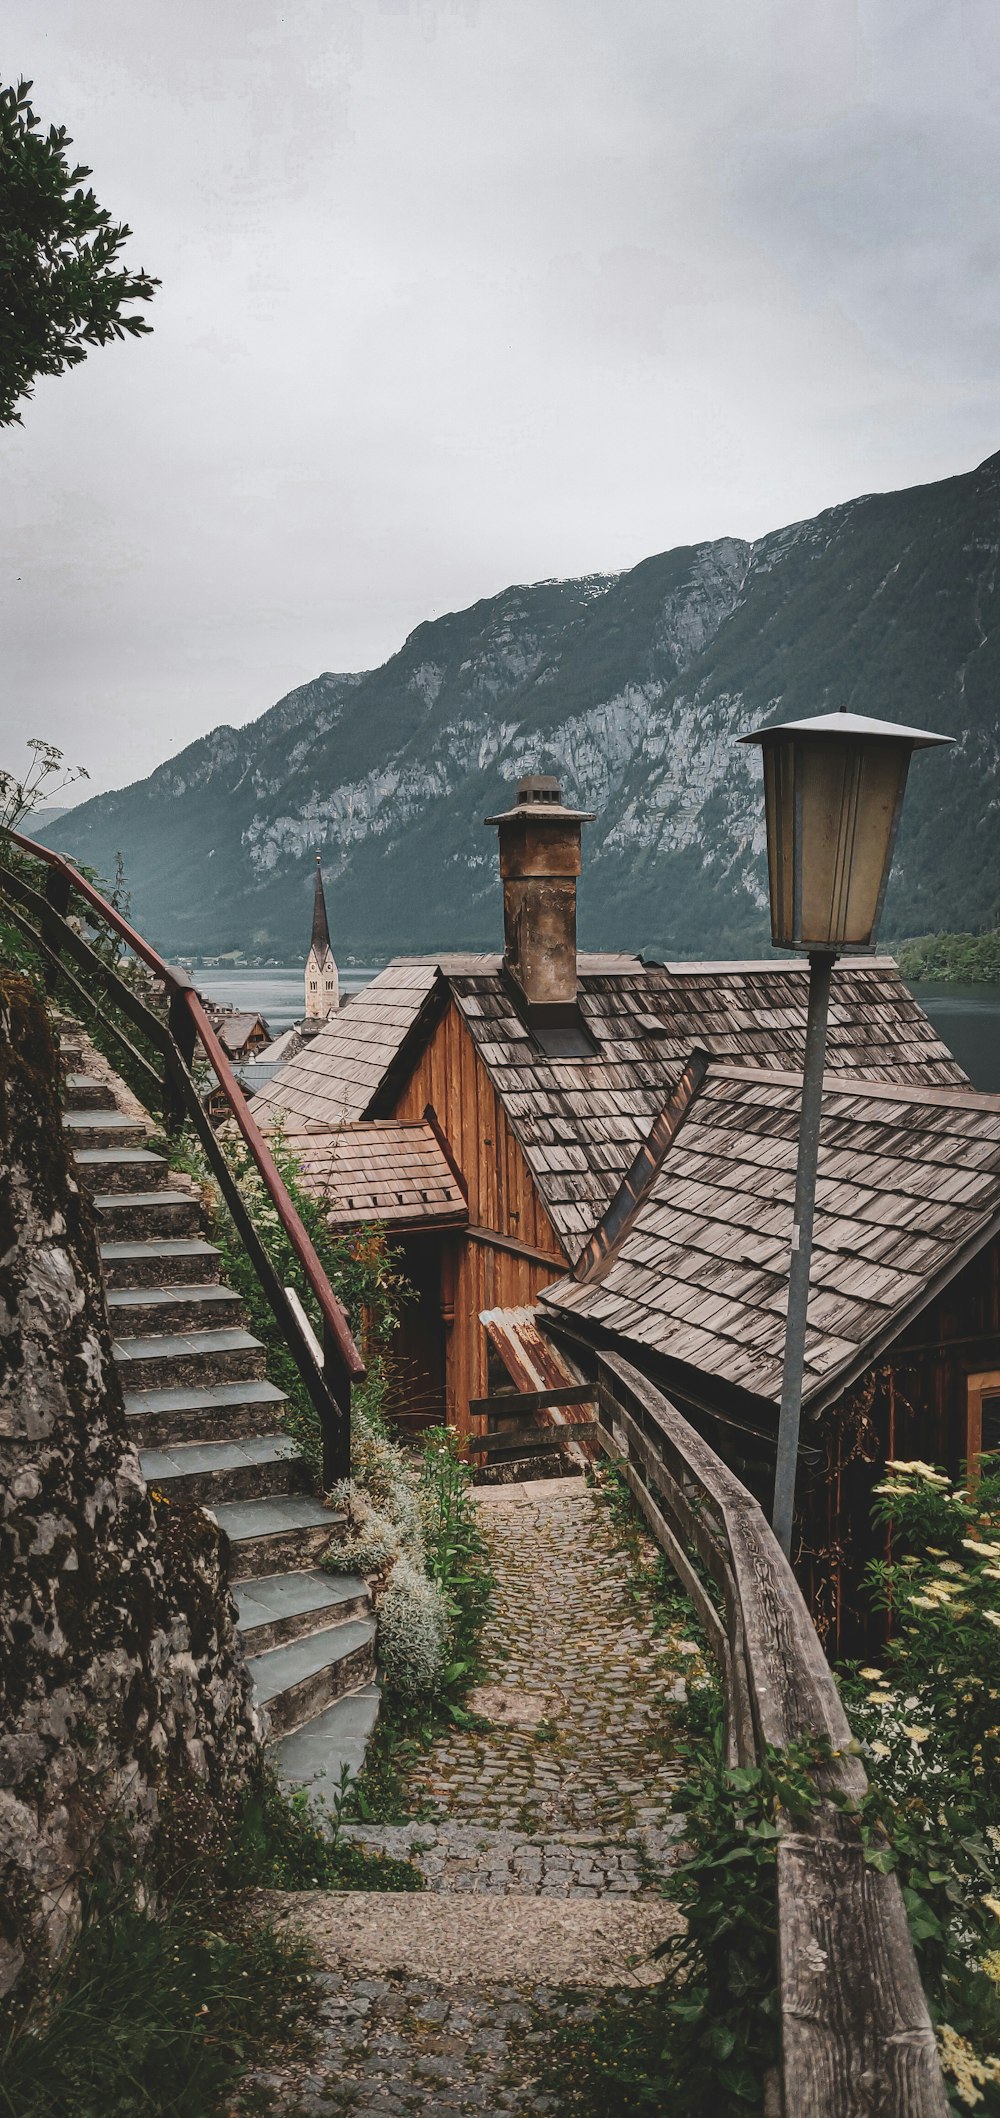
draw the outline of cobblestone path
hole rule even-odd
[[[282,2112],[388,2118],[409,2112],[467,2114],[556,2112],[559,2103],[532,2085],[536,2054],[555,2022],[586,2025],[601,1987],[622,1988],[651,1976],[647,1950],[677,1923],[658,1886],[678,1829],[670,1814],[672,1725],[695,1644],[655,1634],[651,1601],[632,1587],[627,1559],[617,1550],[604,1510],[579,1478],[482,1490],[482,1519],[492,1547],[498,1589],[484,1644],[485,1682],[468,1703],[490,1725],[455,1731],[434,1745],[417,1772],[412,1792],[425,1813],[409,1824],[355,1828],[352,1836],[418,1863],[429,1888],[417,1896],[301,1894],[284,1900],[292,1920],[311,1929],[325,1963],[321,2037],[317,2056]]]

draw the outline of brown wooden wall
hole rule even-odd
[[[978,1371],[1000,1369],[1000,1240],[995,1240],[925,1309],[851,1391],[814,1423],[804,1422],[803,1440],[818,1451],[819,1462],[800,1484],[799,1507],[805,1542],[799,1576],[829,1652],[849,1653],[865,1637],[863,1569],[868,1558],[888,1555],[886,1535],[871,1524],[872,1491],[889,1459],[920,1460],[958,1477],[967,1453],[968,1376]]]
[[[447,1416],[462,1431],[469,1430],[468,1399],[487,1395],[486,1338],[478,1317],[484,1308],[532,1305],[542,1287],[563,1276],[568,1264],[497,1095],[455,1004],[451,1003],[390,1114],[405,1119],[419,1119],[431,1105],[467,1189],[470,1222],[551,1255],[552,1267],[480,1244],[461,1230],[444,1239],[444,1277],[454,1270],[454,1322],[447,1330],[446,1388]],[[453,1266],[446,1263],[450,1247]]]

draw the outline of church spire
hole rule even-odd
[[[331,947],[320,860],[317,853],[311,942],[305,972],[305,1021],[314,1024],[325,1021],[339,1011],[339,975]]]
[[[311,949],[321,962],[324,952],[331,953],[327,913],[322,879],[320,855],[316,854],[315,890],[311,944]]]

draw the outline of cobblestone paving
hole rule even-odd
[[[482,1649],[488,1684],[468,1703],[484,1705],[493,1723],[488,1730],[458,1731],[436,1744],[415,1775],[415,1789],[441,1818],[501,1831],[523,1844],[530,1833],[550,1840],[584,1832],[610,1842],[649,1833],[655,1842],[668,1818],[676,1771],[671,1762],[671,1697],[678,1691],[677,1669],[656,1642],[651,1609],[635,1599],[626,1558],[615,1548],[604,1512],[580,1478],[484,1490],[481,1513],[493,1550],[497,1590]],[[506,1695],[511,1705],[502,1720],[495,1717]],[[590,1874],[579,1886],[596,1887]]]
[[[491,1724],[453,1732],[435,1745],[417,1771],[413,1792],[426,1814],[406,1825],[357,1827],[352,1836],[416,1860],[433,1892],[568,1900],[654,1896],[679,1826],[670,1814],[672,1706],[696,1648],[675,1636],[667,1651],[655,1632],[651,1604],[631,1588],[628,1561],[617,1551],[605,1512],[580,1479],[484,1490],[481,1516],[492,1546],[498,1588],[484,1643],[485,1683],[471,1703]],[[319,2051],[291,2101],[274,2101],[283,2113],[399,2118],[410,2112],[554,2114],[559,2104],[533,2085],[536,2055],[556,2022],[585,2025],[594,2011],[595,1994],[536,1984],[477,1984],[473,1950],[466,1981],[456,1987],[422,1960],[389,1977],[326,1970]]]
[[[287,2087],[280,2075],[258,2075],[256,2086],[288,2118],[397,2118],[409,2113],[450,2113],[455,2118],[490,2118],[511,2112],[535,2118],[559,2112],[559,2098],[535,2085],[536,2059],[556,2024],[584,2032],[595,2011],[595,1997],[579,1993],[557,1996],[545,1987],[492,1986],[456,1993],[424,1978],[350,1979],[328,1974],[320,1978],[325,1997],[320,2012],[320,2048],[309,2069],[296,2083],[294,2104],[280,2100]]]

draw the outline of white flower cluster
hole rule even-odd
[[[414,1698],[425,1696],[437,1687],[447,1656],[449,1619],[447,1602],[441,1589],[404,1554],[397,1559],[379,1605],[379,1656],[386,1680],[404,1696]]]
[[[436,1689],[448,1660],[449,1620],[447,1598],[426,1573],[419,1474],[398,1444],[358,1406],[352,1437],[352,1478],[336,1488],[332,1497],[348,1514],[346,1539],[331,1550],[328,1563],[339,1571],[356,1572],[375,1579],[379,1664],[386,1681],[408,1698],[424,1697]]]

